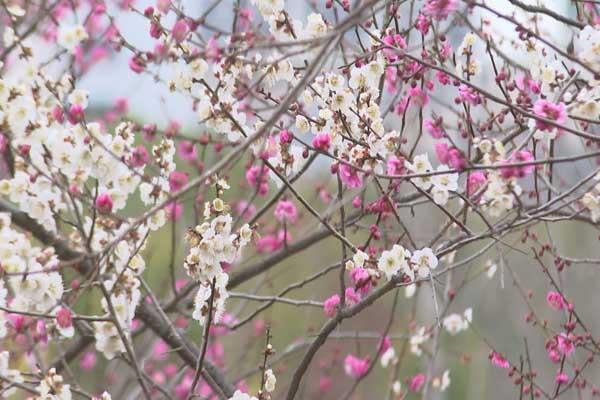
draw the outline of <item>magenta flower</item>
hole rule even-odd
[[[109,193],[102,193],[96,198],[95,205],[99,213],[104,214],[108,214],[112,211],[113,205],[113,201]]]
[[[532,173],[535,169],[535,165],[531,164],[525,164],[527,165],[513,166],[506,167],[499,169],[502,175],[506,180],[513,177],[522,178]],[[529,163],[534,162],[534,157],[528,150],[522,150],[515,153],[507,160],[502,163],[506,164]]]
[[[276,218],[281,222],[288,221],[295,224],[297,217],[297,210],[293,202],[288,200],[282,200],[278,202],[278,203],[274,212]]]
[[[328,151],[331,143],[331,138],[328,132],[321,132],[314,137],[312,141],[312,146],[316,149],[321,151],[326,152]]]
[[[198,157],[198,155],[196,147],[194,143],[190,141],[186,140],[179,141],[178,150],[178,154],[181,159],[188,162],[194,162]]]
[[[553,121],[557,124],[561,124],[565,122],[567,118],[565,103],[560,103],[556,104],[544,99],[540,99],[534,104],[533,111],[537,116]],[[547,122],[536,119],[536,127],[541,130],[553,130],[555,126]]]
[[[189,179],[187,173],[179,171],[174,171],[170,173],[169,178],[169,185],[170,189],[172,192],[176,192],[180,190],[187,184]]]
[[[499,368],[506,369],[508,369],[510,366],[509,362],[499,353],[495,351],[494,350],[490,356],[490,357],[492,364]]]
[[[186,37],[189,32],[189,27],[185,20],[181,19],[180,18],[174,25],[172,29],[172,36],[176,43],[180,43],[184,41]]]
[[[412,377],[409,384],[409,390],[413,392],[419,392],[422,388],[425,382],[426,377],[424,373],[420,373]]]
[[[344,360],[344,369],[347,375],[355,379],[358,379],[362,377],[368,372],[370,361],[368,357],[362,359],[356,357],[349,353]]]
[[[458,9],[458,0],[427,0],[422,10],[424,14],[434,19],[439,20],[444,20],[451,14]]]
[[[565,305],[564,299],[560,293],[553,291],[549,291],[546,297],[546,298],[548,305],[555,310],[560,310],[564,309]]]
[[[345,185],[350,188],[357,188],[362,186],[362,179],[358,171],[354,168],[346,164],[341,164],[339,171],[340,171],[340,178]]]
[[[338,294],[334,294],[324,301],[324,312],[326,316],[331,318],[335,315],[338,305],[339,307],[340,302],[340,298]]]

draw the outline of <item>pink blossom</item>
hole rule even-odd
[[[429,16],[434,19],[439,20],[445,20],[447,17],[458,9],[458,0],[427,0],[422,10],[424,14]]]
[[[335,315],[338,305],[339,307],[340,301],[340,297],[338,294],[334,294],[324,301],[324,312],[326,316],[331,318]]]
[[[183,140],[179,142],[178,149],[178,154],[181,159],[188,162],[192,162],[196,160],[198,156],[197,150],[195,144],[192,142],[187,140]]]
[[[221,56],[221,50],[219,47],[217,40],[213,37],[211,37],[208,41],[206,47],[205,53],[207,58],[212,61],[214,62],[218,62],[220,60]]]
[[[392,344],[391,340],[389,336],[384,336],[381,341],[380,346],[380,352],[383,353],[388,350],[391,346]]]
[[[316,149],[325,152],[327,152],[329,149],[331,141],[331,137],[329,133],[325,132],[321,132],[315,136],[312,141],[312,146]]]
[[[346,303],[348,306],[352,306],[356,304],[360,301],[361,297],[359,293],[357,293],[353,287],[349,287],[345,289],[345,299]]]
[[[450,77],[448,74],[441,71],[437,71],[439,72],[436,72],[436,77],[439,83],[445,86],[451,83]]]
[[[347,375],[355,379],[358,379],[364,376],[368,371],[370,363],[369,357],[362,359],[356,357],[349,353],[344,360],[344,369]]]
[[[123,97],[120,97],[115,100],[114,105],[114,110],[119,114],[125,114],[128,112],[129,106],[128,99]]]
[[[256,207],[254,205],[249,203],[245,200],[240,200],[236,205],[235,207],[236,213],[245,219],[249,219],[253,216],[256,211]]]
[[[185,20],[183,19],[179,19],[174,25],[172,29],[172,36],[176,43],[180,43],[184,41],[186,37],[189,32],[189,27]]]
[[[113,201],[109,193],[102,193],[96,198],[95,205],[100,214],[107,214],[111,212],[113,207]]]
[[[85,371],[89,371],[93,369],[96,364],[97,360],[96,353],[93,351],[89,351],[84,354],[79,363],[80,368]]]
[[[36,321],[35,325],[34,340],[35,340],[44,345],[46,345],[48,341],[48,337],[46,325],[45,321],[42,319],[40,319]]]
[[[386,164],[386,173],[389,175],[400,175],[404,173],[405,169],[404,165],[405,161],[403,158],[399,158],[393,155],[388,159],[388,160]]]
[[[540,99],[534,104],[533,111],[537,116],[553,121],[557,124],[562,124],[567,120],[566,107],[563,102],[556,104],[544,99]],[[535,123],[537,128],[541,130],[548,131],[553,130],[555,126],[547,122],[536,119]]]
[[[188,375],[184,375],[184,376],[180,382],[180,383],[175,386],[174,391],[176,397],[180,399],[185,399],[187,398],[192,386],[193,381],[193,377],[192,377]]]
[[[53,107],[52,111],[52,115],[55,120],[60,123],[63,123],[64,121],[64,113],[62,107],[58,105],[57,105]]]
[[[447,142],[436,142],[434,145],[436,155],[440,163],[446,164],[449,162],[450,156],[450,148]]]
[[[371,277],[368,271],[363,268],[358,267],[350,270],[350,276],[355,286],[361,293],[365,294],[370,290],[372,285],[371,281]]]
[[[253,13],[251,8],[247,7],[244,7],[239,9],[239,26],[242,31],[247,30],[248,30],[253,20]]]
[[[332,381],[330,377],[326,376],[321,376],[319,380],[319,391],[323,393],[324,393],[328,392],[331,388],[332,384]]]
[[[188,174],[180,171],[174,171],[170,173],[169,178],[169,186],[171,191],[173,192],[177,192],[183,188],[188,182],[189,178],[188,179]]]
[[[384,36],[382,40],[386,47],[384,47],[383,52],[386,57],[389,61],[394,61],[398,59],[401,53],[397,50],[402,50],[406,49],[407,45],[403,37],[399,34],[395,34],[389,35]]]
[[[540,83],[522,74],[518,74],[515,79],[515,84],[519,90],[524,92],[528,90],[535,94],[539,94],[541,90],[541,86]]]
[[[130,59],[128,64],[131,70],[136,73],[138,74],[144,71],[145,69],[145,63],[140,57],[133,55]]]
[[[556,337],[558,350],[564,355],[566,356],[570,356],[573,352],[575,348],[574,344],[571,338],[572,335],[568,335],[565,333],[561,333]]]
[[[385,80],[386,90],[392,93],[397,89],[397,87],[399,80],[398,74],[398,70],[399,69],[394,66],[388,66],[385,70]]]
[[[529,165],[513,166],[501,168],[500,171],[503,177],[507,179],[514,177],[522,178],[530,174],[535,170],[535,166],[530,164]],[[520,150],[513,154],[504,164],[527,163],[531,163],[534,159],[533,155],[529,151],[525,150]]]
[[[170,348],[169,347],[163,340],[158,340],[154,345],[152,351],[152,355],[153,359],[160,361],[163,361],[167,359]]]
[[[138,145],[132,152],[131,156],[129,160],[130,164],[134,167],[140,167],[145,166],[149,159],[149,155],[147,149],[142,145]]]
[[[449,150],[448,157],[448,163],[451,168],[461,171],[465,169],[467,165],[467,161],[463,153],[457,148],[454,147]]]
[[[477,105],[481,103],[481,99],[479,95],[474,89],[469,86],[463,84],[459,88],[459,97],[462,102],[464,102],[468,103],[472,105]]]
[[[288,200],[280,200],[277,205],[274,212],[275,216],[278,220],[282,222],[284,221],[288,221],[295,224],[297,217],[297,210],[293,202]]]
[[[408,97],[410,98],[410,102],[420,108],[426,107],[429,101],[429,97],[426,91],[417,86],[411,87],[408,91]]]
[[[548,305],[555,310],[560,310],[564,309],[565,305],[564,299],[560,293],[552,291],[551,291],[547,294],[546,298]]]
[[[77,104],[72,104],[69,109],[67,116],[68,121],[73,125],[78,123],[84,120],[84,111],[81,105]]]
[[[256,245],[256,249],[258,253],[268,253],[276,250],[279,248],[280,244],[276,236],[272,234],[262,236],[257,242]]]
[[[166,137],[170,138],[174,137],[179,134],[179,133],[181,129],[181,125],[178,121],[172,120],[171,119],[165,129],[164,133]]]
[[[431,22],[425,15],[421,14],[420,13],[418,17],[417,16],[416,27],[424,36],[428,33]]]
[[[340,173],[340,179],[347,187],[352,188],[357,188],[362,186],[362,179],[358,171],[354,168],[346,164],[341,164],[339,169]]]
[[[165,210],[169,219],[173,221],[176,221],[180,219],[183,213],[183,204],[177,201],[173,201],[168,203],[165,207]]]
[[[555,377],[555,382],[558,384],[566,384],[569,382],[569,378],[567,374],[563,372],[559,371],[558,371]]]
[[[281,145],[283,145],[291,143],[293,139],[293,135],[291,131],[287,130],[283,130],[279,132],[279,140]]]
[[[72,325],[72,316],[71,312],[67,309],[63,307],[60,307],[57,312],[56,319],[57,324],[61,328],[70,328]]]
[[[484,172],[480,171],[474,171],[469,175],[468,182],[468,192],[469,194],[473,194],[475,193],[487,182],[487,178]]]
[[[435,120],[426,119],[424,122],[424,127],[427,132],[435,139],[439,139],[445,136],[444,130],[443,129],[441,125],[441,120],[437,121],[439,120],[433,121]]]
[[[156,5],[158,10],[163,13],[167,13],[171,4],[170,0],[157,0]]]
[[[268,190],[268,185],[267,180],[268,174],[268,170],[266,166],[251,166],[246,172],[245,176],[248,183],[251,186],[257,189],[259,195],[263,196],[267,194]]]
[[[499,368],[506,369],[508,369],[510,366],[509,362],[499,353],[495,351],[494,350],[490,356],[490,357],[492,364]]]
[[[426,377],[424,373],[419,373],[411,378],[409,385],[409,390],[413,392],[419,392],[422,388],[425,382]]]

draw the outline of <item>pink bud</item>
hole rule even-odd
[[[318,150],[325,152],[327,152],[330,146],[331,142],[331,138],[328,132],[321,132],[314,137],[312,141],[312,145]]]
[[[189,32],[189,28],[188,25],[185,20],[181,19],[180,18],[174,25],[172,29],[172,35],[176,43],[180,43],[184,41],[186,37]]]
[[[293,134],[288,130],[282,130],[279,135],[280,144],[282,144],[282,145],[291,143],[293,138]]]
[[[57,313],[56,318],[57,323],[59,327],[64,328],[68,328],[72,326],[72,316],[71,312],[67,309],[63,307],[60,307]]]
[[[413,392],[417,392],[421,390],[424,384],[426,376],[422,373],[420,373],[412,377],[412,378],[409,385],[409,390]]]
[[[95,203],[96,207],[101,214],[107,214],[111,212],[113,207],[113,201],[109,193],[103,193],[98,196]]]
[[[174,192],[176,192],[182,189],[188,182],[188,176],[186,173],[179,171],[173,171],[169,176],[169,182],[170,190]]]
[[[140,167],[145,166],[149,159],[148,150],[142,145],[138,145],[132,152],[130,159],[130,164],[135,167]]]
[[[133,56],[129,61],[128,64],[131,70],[136,73],[138,74],[144,71],[145,67],[145,63],[144,62],[141,58],[137,56]]]
[[[324,312],[326,316],[330,318],[334,316],[337,308],[340,303],[340,298],[338,294],[334,294],[326,300],[325,299],[324,306]]]
[[[74,104],[70,106],[68,117],[69,124],[70,123],[74,125],[82,121],[84,117],[84,113],[83,108],[80,106],[82,105]]]
[[[97,360],[97,358],[95,352],[91,351],[84,353],[84,355],[80,361],[80,368],[85,371],[89,371],[93,369],[96,364]]]

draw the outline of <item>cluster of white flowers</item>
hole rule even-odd
[[[82,42],[88,39],[88,34],[85,28],[81,25],[74,25],[60,24],[57,35],[57,43],[62,47],[66,49],[71,52],[74,52],[77,46]]]
[[[593,222],[598,222],[600,219],[600,183],[597,183],[592,189],[584,194],[581,200],[581,202],[586,209],[590,211],[590,216]],[[600,180],[600,174],[596,175],[595,180]]]
[[[268,392],[270,393],[274,392],[276,383],[276,378],[272,370],[273,369],[269,369],[265,371],[264,376],[264,389]]]
[[[252,396],[249,395],[239,390],[236,390],[236,391],[233,395],[229,400],[258,400],[256,397]]]
[[[52,248],[43,249],[32,245],[28,237],[12,228],[10,214],[0,213],[0,255],[3,270],[11,275],[8,280],[9,286],[14,295],[10,305],[11,309],[22,311],[47,313],[56,307],[63,294],[63,282],[60,273],[56,271],[59,261]],[[7,292],[2,281],[0,285],[0,305],[6,305]],[[4,331],[5,321],[3,316],[0,322],[1,327],[0,332]]]
[[[416,186],[423,190],[427,190],[431,189],[431,194],[435,202],[440,205],[445,205],[448,201],[450,191],[456,191],[458,188],[458,173],[443,173],[449,170],[448,165],[442,164],[437,169],[433,175],[413,178],[411,180]],[[414,156],[412,163],[407,163],[408,169],[415,174],[428,174],[433,172],[433,168],[426,154]]]
[[[595,26],[587,25],[574,37],[574,51],[577,58],[593,70],[598,71],[600,68],[600,30]],[[584,69],[580,69],[581,77],[596,86],[600,81],[588,71]]]
[[[523,190],[515,177],[506,178],[497,170],[490,170],[487,174],[487,184],[481,198],[480,203],[485,211],[492,217],[497,217],[513,208],[517,200],[516,196],[520,196]],[[477,148],[483,153],[482,162],[485,165],[491,165],[500,163],[506,159],[506,152],[502,142],[495,140],[484,139],[477,142]]]
[[[444,392],[450,385],[450,372],[449,370],[445,370],[441,377],[437,376],[433,378],[431,384],[434,389],[439,391],[440,392]]]
[[[301,40],[309,40],[318,38],[324,36],[330,28],[319,13],[312,13],[307,17],[306,26],[299,20],[292,17],[289,13],[284,10],[284,0],[252,0],[252,3],[257,6],[259,11],[262,16],[268,23],[270,29],[270,33],[278,40],[282,41]]]
[[[451,335],[455,335],[462,331],[467,330],[469,326],[472,321],[472,308],[467,308],[462,315],[455,313],[448,315],[443,321],[443,326]]]
[[[410,351],[418,357],[422,355],[422,350],[421,346],[430,339],[431,335],[427,331],[425,326],[423,326],[416,330],[416,332],[410,338]]]
[[[226,287],[229,279],[228,274],[223,270],[222,263],[234,263],[242,248],[249,243],[252,238],[252,231],[248,224],[243,225],[237,233],[232,232],[233,221],[227,206],[220,198],[216,198],[212,203],[206,203],[204,216],[207,221],[188,231],[187,239],[190,249],[185,259],[184,266],[188,275],[193,279],[199,282],[200,286],[194,300],[193,318],[204,324],[207,317],[211,295],[213,296],[214,316],[214,321],[219,321],[225,309],[225,302],[228,296]],[[227,183],[220,181],[216,186],[224,187]],[[213,215],[214,219],[208,221]]]
[[[39,393],[34,399],[43,400],[71,400],[72,396],[70,388],[70,385],[63,383],[63,378],[61,375],[57,374],[55,369],[51,368],[36,388]]]
[[[388,279],[392,279],[395,275],[401,272],[409,277],[410,281],[414,281],[416,277],[423,279],[429,277],[431,271],[437,268],[438,264],[438,259],[430,248],[425,248],[411,252],[398,244],[395,244],[392,249],[383,251],[377,263],[377,267]]]
[[[77,196],[85,191],[85,184],[90,177],[98,181],[98,193],[112,196],[112,212],[125,208],[127,198],[136,190],[141,181],[144,166],[134,166],[131,162],[134,142],[133,123],[123,123],[117,126],[114,135],[104,132],[100,124],[78,122],[78,117],[88,106],[88,92],[72,88],[72,78],[66,75],[57,83],[37,69],[35,65],[28,63],[24,72],[7,80],[0,79],[0,123],[9,124],[11,135],[11,144],[15,150],[15,173],[13,178],[0,181],[0,193],[19,206],[19,208],[50,230],[56,231],[56,217],[59,213],[76,208],[81,209],[85,205]],[[68,98],[68,105],[62,105],[60,98]],[[73,118],[63,115],[73,113]],[[142,185],[153,187],[145,181]],[[167,194],[169,188],[163,186]]]
[[[9,368],[10,353],[7,351],[2,351],[0,354],[0,375],[5,379],[0,379],[0,393],[7,398],[11,397],[16,391],[18,388],[11,383],[23,383],[24,379],[19,370]]]

